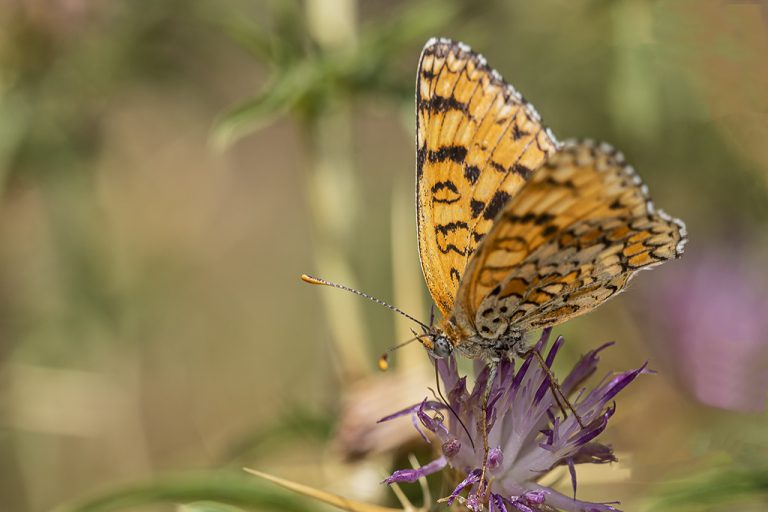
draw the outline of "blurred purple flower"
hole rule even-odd
[[[749,412],[764,411],[768,386],[768,283],[765,279],[764,265],[749,264],[745,255],[735,251],[699,250],[700,257],[689,261],[674,274],[663,273],[664,280],[652,287],[655,300],[646,302],[657,305],[650,320],[656,335],[648,337],[666,370],[676,377],[682,386],[704,404],[721,408]],[[659,329],[665,335],[659,336]]]
[[[482,368],[471,393],[467,390],[466,377],[459,377],[454,358],[437,361],[440,377],[448,393],[447,400],[465,425],[472,439],[443,403],[424,399],[422,403],[379,420],[388,421],[401,416],[412,415],[416,429],[430,431],[441,443],[442,456],[420,468],[395,471],[384,483],[413,482],[423,476],[438,472],[448,466],[459,472],[463,479],[447,499],[448,504],[458,501],[471,510],[538,512],[557,510],[588,512],[618,511],[612,504],[576,501],[576,478],[575,465],[586,463],[598,464],[616,461],[611,448],[594,440],[603,431],[615,410],[612,399],[645,368],[607,376],[588,393],[583,387],[572,404],[585,424],[582,428],[573,416],[562,417],[543,370],[532,356],[524,360],[516,372],[512,362],[502,361],[493,382],[487,408],[489,447],[487,481],[481,485],[484,450],[478,417],[481,412],[482,397],[489,374],[489,367]],[[596,370],[599,352],[611,344],[606,344],[582,357],[560,386],[566,395],[573,393]],[[570,497],[536,483],[543,475],[559,465],[569,466],[574,494]],[[563,337],[558,337],[547,354],[546,361],[550,367],[563,342]],[[546,346],[551,332],[546,329],[535,347],[541,352]]]

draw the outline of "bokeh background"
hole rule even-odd
[[[149,2],[66,0],[2,0],[0,10],[0,511],[109,510],[132,506],[139,510],[316,510],[322,508],[240,473],[246,465],[369,502],[397,504],[379,480],[413,451],[426,461],[429,451],[416,442],[408,422],[376,428],[373,421],[425,396],[433,377],[420,346],[401,350],[387,375],[374,370],[378,353],[409,336],[408,325],[389,311],[355,297],[302,284],[297,276],[308,271],[370,292],[426,320],[430,304],[418,266],[414,212],[414,76],[421,47],[431,35],[458,38],[479,51],[534,104],[559,139],[592,137],[620,147],[648,183],[656,203],[687,222],[691,239],[684,258],[638,277],[628,292],[596,311],[555,330],[567,338],[565,364],[609,339],[619,343],[604,356],[603,370],[623,370],[649,361],[659,374],[641,378],[625,393],[606,436],[622,462],[579,474],[584,499],[621,500],[625,510],[765,510],[768,505],[768,424],[764,410],[768,385],[768,251],[768,2],[761,0],[420,1],[360,0],[160,0]]]

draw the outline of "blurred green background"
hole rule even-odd
[[[378,353],[408,336],[408,326],[388,311],[351,296],[302,285],[298,274],[309,272],[362,289],[427,319],[429,302],[418,265],[414,212],[414,83],[419,51],[431,35],[468,42],[528,98],[560,139],[589,137],[608,141],[622,150],[648,184],[656,203],[687,222],[691,239],[685,258],[638,277],[629,291],[596,312],[555,330],[566,335],[568,359],[611,339],[619,344],[604,356],[603,370],[632,368],[647,360],[661,372],[632,384],[606,436],[623,462],[579,475],[584,498],[622,501],[624,510],[765,510],[768,505],[768,423],[763,411],[768,365],[766,250],[768,195],[768,2],[757,0],[426,1],[352,0],[261,1],[205,0],[137,2],[70,0],[4,0],[0,10],[0,510],[106,510],[135,504],[141,510],[167,510],[182,502],[189,510],[318,509],[239,473],[245,465],[371,502],[396,504],[379,480],[417,448],[409,423],[375,429],[373,421],[425,396],[433,378],[420,346],[404,349],[387,375],[373,373]],[[721,327],[697,334],[705,317]]]

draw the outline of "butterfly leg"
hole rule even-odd
[[[542,356],[537,350],[533,349],[526,355],[526,357],[532,353],[535,358],[546,375],[548,383],[555,399],[564,416],[567,416],[566,407],[573,414],[581,428],[585,428],[585,425],[573,406],[561,389],[549,367]]]
[[[494,359],[489,366],[490,369],[488,378],[482,398],[482,408],[480,418],[484,454],[482,470],[480,482],[480,490],[479,495],[484,497],[486,490],[486,475],[489,453],[490,451],[488,437],[488,404],[490,395],[497,372],[499,361]]]

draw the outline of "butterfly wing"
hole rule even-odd
[[[554,325],[590,311],[625,288],[630,278],[640,270],[680,256],[686,239],[684,223],[655,209],[647,194],[647,190],[630,166],[624,165],[623,156],[606,145],[585,142],[567,144],[538,170],[500,214],[470,263],[460,288],[454,316],[485,337],[494,338],[504,333],[509,325],[521,331]]]
[[[535,110],[485,62],[483,57],[473,52],[464,44],[442,39],[428,41],[421,56],[417,78],[417,214],[420,260],[427,285],[436,304],[445,316],[452,310],[459,284],[468,260],[479,242],[490,229],[494,219],[510,197],[514,196],[527,179],[557,147],[557,142],[549,130],[543,127]]]

